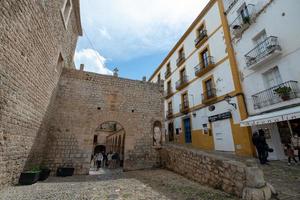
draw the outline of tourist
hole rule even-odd
[[[264,130],[263,129],[259,129],[258,134],[259,132],[259,143],[261,151],[262,151],[263,161],[264,164],[269,164],[266,162],[270,162],[268,160],[268,156],[269,156],[268,152],[272,152],[273,150],[274,149],[270,149],[266,141],[265,134]]]
[[[295,157],[294,150],[290,144],[286,144],[285,146],[288,158],[288,164],[290,167],[291,163],[292,158],[296,164],[297,162],[297,161]]]
[[[107,156],[107,160],[108,168],[111,169],[112,167],[112,152],[110,151]]]
[[[97,155],[97,159],[96,157],[97,161],[97,169],[98,171],[101,166],[101,164],[103,160],[103,156],[101,152],[100,151]]]
[[[253,143],[256,148],[258,155],[259,160],[261,164],[265,164],[264,156],[264,152],[262,146],[260,142],[260,138],[258,132],[255,132],[252,137],[252,141]]]
[[[298,158],[300,163],[300,151],[299,153],[300,149],[300,138],[297,132],[296,134],[295,132],[294,137],[292,137],[292,143],[293,147],[297,152]]]
[[[107,155],[104,151],[103,154],[103,165],[102,163],[103,168],[107,166]]]
[[[113,152],[112,157],[112,168],[115,169],[117,164],[117,153],[115,152]]]

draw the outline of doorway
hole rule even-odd
[[[185,139],[185,143],[192,143],[191,130],[191,122],[190,118],[185,118],[183,121],[184,129]]]
[[[172,122],[168,124],[168,130],[169,142],[175,141],[174,140],[174,126],[173,122]]]
[[[235,150],[234,143],[233,139],[231,126],[230,119],[225,119],[227,120],[221,120],[212,122],[212,126],[213,134],[214,138],[215,150],[219,151],[223,151],[234,152]]]

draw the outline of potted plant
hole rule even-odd
[[[291,88],[287,86],[282,86],[284,87],[280,87],[274,90],[282,99],[283,100],[285,101],[290,99],[290,96]]]
[[[27,171],[21,173],[19,180],[19,184],[24,185],[31,185],[35,183],[39,180],[39,176],[41,171],[39,167],[35,167],[31,168],[31,170]]]
[[[245,23],[250,24],[250,16],[244,16],[243,19],[243,23],[245,24],[247,24]]]
[[[43,181],[47,179],[49,177],[51,170],[48,168],[43,166],[39,168],[41,169],[41,170],[39,178],[39,181]]]
[[[74,173],[75,168],[73,167],[59,167],[57,170],[57,171],[56,175],[60,177],[72,176]]]

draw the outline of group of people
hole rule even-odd
[[[265,133],[264,130],[261,129],[257,131],[259,132],[255,132],[252,137],[252,141],[257,151],[259,160],[262,165],[267,164],[267,166],[269,161],[268,159],[269,153],[274,151],[273,149],[269,147],[266,141]],[[296,159],[295,153],[297,150],[298,154],[299,160],[300,163],[300,153],[299,155],[300,147],[300,138],[297,136],[299,135],[296,135],[292,137],[290,143],[288,143],[284,144],[285,148],[285,152],[288,158],[288,165],[292,165],[291,164],[292,159],[295,163],[299,163],[298,162]]]
[[[122,166],[123,160],[121,155],[117,152],[111,152],[111,151],[107,153],[103,152],[96,153],[92,158],[92,162],[95,167],[96,165],[97,170],[99,170],[101,168],[105,168],[114,169],[120,166]]]

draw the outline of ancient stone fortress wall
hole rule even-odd
[[[162,88],[157,84],[147,82],[124,79],[112,76],[107,76],[70,69],[64,69],[58,87],[57,95],[54,104],[54,108],[48,128],[48,139],[44,164],[49,167],[55,172],[58,167],[67,166],[71,166],[75,167],[75,174],[87,174],[89,170],[92,151],[93,149],[93,138],[98,127],[102,124],[109,121],[115,121],[122,125],[125,131],[125,145],[124,170],[132,170],[150,168],[159,166],[160,162],[158,151],[153,146],[153,125],[155,121],[163,122],[163,99]]]
[[[0,3],[0,187],[7,184],[16,183],[21,171],[23,170],[27,160],[37,163],[41,162],[42,154],[45,143],[46,137],[44,129],[47,118],[47,111],[51,112],[50,103],[51,99],[54,99],[55,90],[63,67],[74,66],[73,61],[72,62],[80,27],[78,25],[78,14],[75,8],[77,0],[73,0],[73,9],[70,16],[67,28],[64,25],[61,12],[64,2],[63,0],[49,1],[17,0],[1,0]]]
[[[243,198],[249,200],[262,200],[271,199],[272,189],[274,193],[274,188],[269,184],[265,182],[262,170],[257,167],[256,163],[253,163],[253,159],[248,162],[241,162],[226,158],[220,155],[216,155],[213,153],[209,153],[198,150],[194,150],[183,146],[169,144],[164,146],[160,152],[162,164],[165,168],[175,172],[200,183],[226,192]]]

